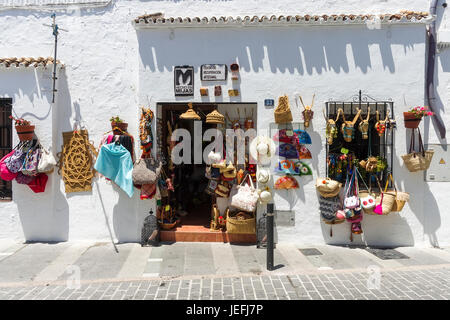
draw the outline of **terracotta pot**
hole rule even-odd
[[[111,122],[111,128],[114,129],[116,127],[124,131],[127,131],[128,125],[128,123],[122,122]],[[115,130],[112,132],[116,135],[119,135],[124,134],[119,130]]]
[[[18,135],[20,141],[27,141],[32,140],[34,136],[34,132],[35,126],[33,125],[26,125],[24,126],[15,126],[16,131]]]
[[[403,111],[405,128],[418,128],[422,118],[422,116],[418,117],[416,117],[414,113],[410,112],[404,112]]]

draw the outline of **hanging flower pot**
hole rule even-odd
[[[124,133],[122,131],[126,131],[127,131],[128,125],[129,124],[125,122],[117,116],[116,117],[112,117],[110,120],[111,122],[111,128],[113,129],[113,133],[116,135],[120,135]],[[114,130],[114,128],[118,128],[121,130],[118,130]]]
[[[418,128],[419,125],[422,119],[422,116],[420,115],[416,115],[415,113],[411,112],[404,112],[404,120],[405,128]]]
[[[15,121],[15,128],[18,135],[20,141],[28,141],[33,139],[34,135],[35,126],[33,125],[28,121],[23,119],[24,118],[19,118],[17,119],[11,116],[9,118]]]
[[[420,122],[424,116],[432,116],[433,112],[428,111],[428,107],[424,106],[417,106],[402,114],[404,114],[404,119],[405,127],[408,128],[418,128]]]
[[[34,135],[35,126],[33,125],[16,125],[15,128],[18,135],[20,141],[28,141],[33,139]]]

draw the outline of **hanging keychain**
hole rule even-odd
[[[355,129],[354,126],[359,117],[361,113],[361,109],[358,109],[358,111],[352,121],[346,121],[344,113],[342,115],[343,119],[343,123],[341,127],[341,131],[346,142],[351,142],[354,137],[355,133]]]
[[[380,137],[383,137],[384,134],[386,129],[386,123],[389,119],[389,110],[386,110],[386,116],[384,120],[380,120],[379,117],[379,113],[377,109],[376,113],[377,123],[376,121],[375,127]]]
[[[368,111],[366,119],[362,119],[362,115],[361,117],[360,115],[361,121],[359,124],[358,128],[362,135],[362,139],[368,139],[368,135],[370,124],[369,125],[370,113],[370,106],[368,106]]]
[[[336,124],[336,123],[339,119],[342,111],[343,114],[343,112],[342,108],[338,109],[336,119],[330,119],[325,115],[325,111],[323,109],[323,113],[326,121],[326,138],[329,145],[331,145],[332,144],[334,139],[337,138],[338,134],[338,130]]]

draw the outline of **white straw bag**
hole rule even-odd
[[[231,206],[232,206],[243,211],[250,212],[254,212],[256,209],[257,203],[259,196],[258,191],[254,188],[253,183],[251,177],[247,174],[246,176],[238,187],[238,191],[232,198],[231,202]],[[248,177],[251,185],[246,184],[242,185]]]
[[[57,163],[52,153],[44,148],[42,146],[41,151],[41,156],[38,165],[38,172],[49,172],[53,170],[53,168]]]

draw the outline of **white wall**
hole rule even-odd
[[[299,92],[308,100],[316,92],[316,116],[311,126],[314,179],[304,181],[295,196],[296,227],[278,229],[279,241],[296,241],[304,244],[333,243],[348,243],[349,227],[347,223],[333,227],[334,238],[329,238],[329,227],[321,223],[317,209],[314,178],[325,173],[324,123],[320,110],[327,99],[345,99],[361,90],[378,99],[393,98],[398,125],[396,133],[394,172],[399,186],[410,193],[412,200],[401,213],[383,217],[364,216],[362,241],[357,235],[354,243],[394,245],[450,245],[448,209],[444,208],[446,183],[425,183],[421,173],[412,174],[402,167],[400,155],[406,153],[407,134],[402,125],[403,99],[404,94],[410,106],[424,104],[425,40],[425,27],[421,25],[383,27],[379,30],[369,30],[362,26],[354,26],[242,29],[177,29],[173,40],[169,39],[170,30],[135,30],[129,21],[141,14],[163,11],[167,16],[216,16],[268,14],[376,13],[395,12],[405,9],[428,11],[429,1],[365,1],[363,10],[359,1],[241,1],[117,1],[104,8],[73,10],[58,13],[57,20],[61,28],[70,29],[67,33],[61,32],[58,54],[66,66],[58,82],[59,95],[50,115],[46,113],[50,108],[50,93],[38,93],[49,84],[37,81],[34,71],[0,70],[0,95],[13,97],[15,112],[36,123],[37,133],[46,146],[50,144],[59,152],[62,141],[61,132],[71,130],[74,120],[81,119],[96,146],[109,127],[109,117],[117,114],[129,121],[129,131],[137,137],[139,105],[147,105],[150,98],[152,108],[159,102],[192,100],[175,98],[173,94],[173,65],[192,64],[196,70],[194,102],[206,101],[199,96],[200,81],[198,72],[201,64],[238,62],[241,66],[240,97],[231,99],[225,94],[231,82],[223,86],[223,101],[258,102],[258,128],[266,128],[273,119],[272,110],[264,107],[264,99]],[[108,221],[115,239],[122,241],[139,241],[141,221],[155,202],[138,200],[138,194],[132,199],[102,179],[95,179],[92,192],[65,195],[63,182],[56,173],[51,176],[46,194],[34,194],[26,187],[14,184],[14,200],[10,203],[0,203],[0,237],[45,240],[109,239]],[[0,46],[0,56],[47,56],[52,54],[53,38],[50,30],[41,24],[50,22],[49,13],[44,11],[9,10],[0,12],[0,22],[3,28]],[[444,106],[449,104],[448,51],[440,54],[438,65],[438,89]],[[433,139],[434,129],[424,121],[427,138]],[[291,98],[294,119],[300,120],[300,112]]]

